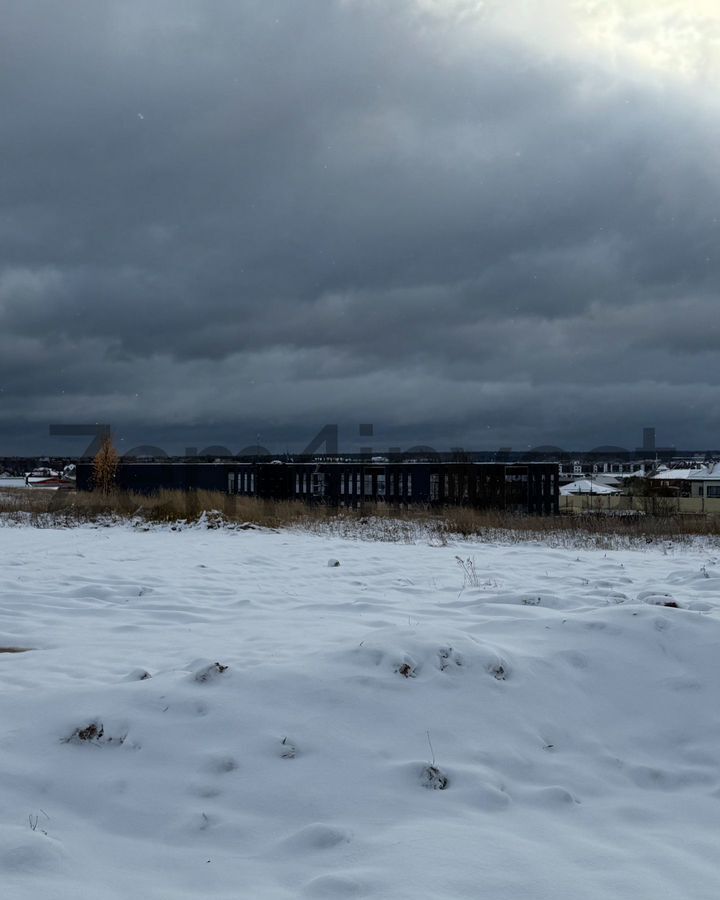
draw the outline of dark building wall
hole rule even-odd
[[[334,506],[357,507],[369,502],[384,502],[392,505],[461,506],[492,508],[543,515],[557,513],[559,500],[559,472],[557,464],[545,463],[514,464],[492,463],[390,463],[319,462],[293,463],[122,463],[118,469],[117,486],[123,490],[147,494],[165,489],[186,491],[207,490],[271,500],[297,500]],[[80,463],[77,472],[78,490],[92,490],[92,464]]]
[[[144,494],[156,493],[161,490],[196,490],[227,491],[227,470],[234,467],[223,464],[190,464],[170,463],[121,463],[117,470],[116,485],[121,490]],[[93,489],[92,478],[92,463],[79,463],[76,472],[78,490],[90,491]]]

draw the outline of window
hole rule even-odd
[[[364,494],[367,496],[372,496],[373,492],[373,487],[372,483],[373,481],[372,474],[364,474]]]
[[[228,476],[228,493],[233,494],[235,491],[235,473],[229,473]]]
[[[437,501],[439,498],[439,486],[440,476],[436,474],[430,475],[430,497],[431,501]]]
[[[386,492],[386,478],[385,474],[378,474],[377,479],[377,492],[378,496],[385,496]]]
[[[408,473],[407,478],[407,496],[410,497],[412,496],[412,475]]]
[[[708,485],[707,490],[707,498],[720,498],[720,486],[714,486]]]

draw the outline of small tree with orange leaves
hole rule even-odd
[[[109,494],[114,488],[119,462],[119,455],[112,442],[111,434],[106,434],[103,438],[100,448],[93,462],[93,486],[103,494]]]

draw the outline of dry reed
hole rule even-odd
[[[322,505],[309,505],[295,501],[269,501],[215,492],[161,491],[151,495],[114,491],[104,494],[97,492],[49,491],[38,489],[5,489],[0,492],[0,513],[6,521],[26,522],[38,526],[62,526],[114,520],[142,523],[195,523],[212,511],[216,523],[272,528],[296,527],[316,532],[329,530],[340,535],[399,541],[416,539],[418,532],[440,542],[459,537],[486,540],[512,537],[516,540],[552,538],[555,543],[582,544],[611,547],[619,540],[624,542],[690,539],[695,536],[720,536],[720,520],[711,516],[669,515],[661,516],[563,515],[543,517],[461,507],[434,508],[419,506],[401,508],[369,502],[358,509],[338,509]]]

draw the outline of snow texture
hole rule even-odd
[[[570,551],[534,544],[397,545],[264,531],[2,528],[0,538],[0,882],[7,900],[239,898],[492,898],[496,900],[716,900],[719,892],[720,745],[720,564],[712,546],[649,545],[640,551]],[[472,561],[473,585],[458,566],[457,554]]]

